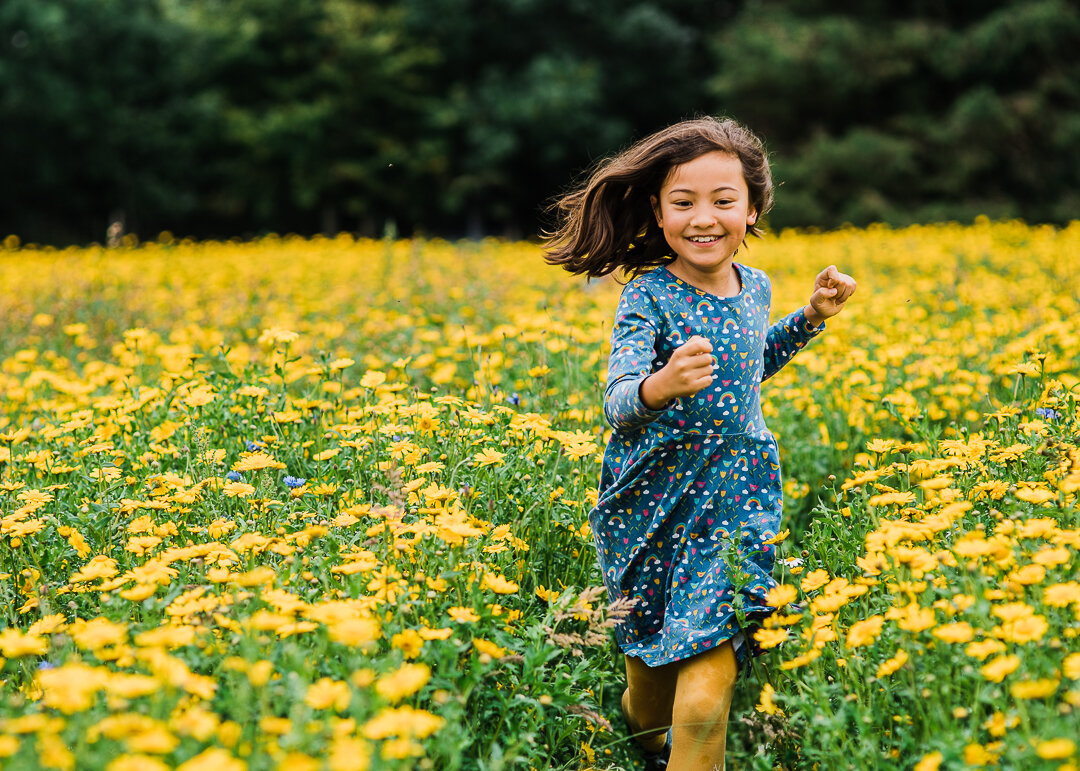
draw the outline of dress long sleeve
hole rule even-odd
[[[645,292],[628,286],[620,298],[612,331],[607,386],[605,391],[604,414],[609,424],[617,431],[631,431],[645,426],[664,414],[666,409],[652,410],[642,402],[639,391],[642,381],[652,373],[656,355],[655,344],[659,326],[652,298]]]
[[[784,317],[772,325],[767,332],[763,354],[763,366],[762,380],[768,379],[790,361],[794,355],[825,328],[825,323],[815,327],[806,318],[804,309],[800,308]]]

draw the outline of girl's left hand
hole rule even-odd
[[[808,311],[812,309],[822,319],[834,316],[842,310],[846,302],[856,290],[856,281],[850,276],[838,271],[834,265],[830,265],[816,277],[814,289],[810,301]]]

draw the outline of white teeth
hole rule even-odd
[[[690,236],[689,240],[697,242],[709,242],[713,241],[718,240],[718,236]]]

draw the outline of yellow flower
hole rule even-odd
[[[106,646],[122,644],[127,639],[127,625],[114,623],[103,617],[99,617],[90,621],[78,619],[73,623],[69,631],[77,646],[85,650],[96,650]]]
[[[779,532],[771,538],[765,540],[761,543],[775,545],[780,544],[790,536],[790,529],[786,529]]]
[[[70,771],[76,767],[76,757],[68,748],[59,735],[51,733],[38,734],[38,758],[41,767],[66,771]]]
[[[245,762],[235,757],[226,750],[219,748],[210,748],[205,751],[176,767],[176,771],[246,771],[247,766]]]
[[[460,623],[475,623],[481,619],[472,609],[459,606],[448,608],[448,613],[453,620]]]
[[[376,389],[386,381],[387,377],[385,373],[378,371],[368,370],[362,377],[360,381],[360,386],[366,389]]]
[[[154,594],[157,589],[157,584],[153,583],[140,584],[136,583],[133,587],[119,592],[120,596],[132,602],[141,602]]]
[[[305,703],[317,710],[328,709],[332,708],[340,712],[347,708],[351,700],[351,694],[347,684],[343,682],[324,677],[309,686],[305,698]]]
[[[363,726],[362,732],[365,737],[371,739],[384,739],[392,736],[424,738],[436,732],[445,724],[445,720],[425,710],[420,710],[407,706],[396,708],[385,708]]]
[[[117,561],[113,558],[99,555],[94,557],[80,570],[70,576],[69,581],[72,584],[91,581],[100,578],[110,578],[118,574]]]
[[[233,470],[240,472],[253,471],[271,468],[285,468],[284,464],[281,464],[267,453],[259,452],[254,452],[245,455],[233,466]]]
[[[358,688],[366,688],[376,681],[376,674],[371,668],[362,668],[353,672],[349,679],[351,683]]]
[[[906,651],[900,649],[894,656],[886,660],[880,664],[875,675],[879,678],[890,676],[900,669],[909,660],[909,656]]]
[[[1018,717],[1014,715],[1008,718],[1000,711],[996,711],[990,718],[983,722],[982,727],[986,729],[990,735],[996,738],[1003,737],[1008,730],[1017,726],[1020,722]]]
[[[255,487],[249,483],[239,482],[229,482],[222,486],[222,490],[225,495],[232,497],[245,497],[251,495],[255,492]]]
[[[497,465],[503,465],[505,454],[490,448],[474,454],[474,460],[477,466],[482,467]]]
[[[349,736],[335,736],[331,744],[327,764],[330,771],[368,771],[370,764],[371,752],[370,745],[362,739]],[[283,767],[281,771],[291,771],[291,768]]]
[[[766,602],[771,607],[779,609],[796,600],[797,596],[797,588],[791,585],[784,584],[780,584],[769,589],[766,596]]]
[[[0,442],[8,443],[12,445],[20,443],[30,436],[31,432],[31,428],[26,427],[15,430],[7,431],[0,433]]]
[[[264,330],[258,339],[259,345],[264,345],[278,343],[290,344],[299,338],[298,333],[281,328],[275,327]]]
[[[974,636],[974,630],[967,621],[953,623],[940,625],[932,631],[933,635],[944,642],[956,644],[970,642]]]
[[[112,673],[104,683],[104,690],[109,695],[114,695],[129,699],[152,694],[160,689],[160,684],[157,679],[151,676],[138,674]]]
[[[1040,615],[1032,615],[1023,617],[994,628],[993,634],[1003,640],[1018,643],[1026,643],[1041,639],[1049,629],[1049,625],[1044,616]]]
[[[761,628],[754,632],[754,638],[762,649],[770,649],[784,642],[788,637],[788,631],[782,628],[772,629]]]
[[[936,622],[935,614],[932,608],[923,608],[916,602],[912,602],[905,606],[889,608],[885,615],[887,619],[897,621],[897,626],[901,629],[908,632],[917,633],[933,627]]]
[[[829,575],[824,569],[816,569],[806,574],[801,581],[801,588],[804,593],[809,593],[819,588],[829,582]]]
[[[268,660],[261,660],[252,664],[247,670],[247,676],[250,683],[257,688],[263,687],[269,680],[274,671],[274,666],[272,662]]]
[[[893,452],[896,446],[896,441],[891,439],[886,440],[875,438],[867,443],[866,448],[869,453],[886,454]]]
[[[536,595],[547,604],[557,599],[560,595],[558,592],[548,589],[542,585],[538,585],[535,590]]]
[[[1072,653],[1065,657],[1062,664],[1062,672],[1068,679],[1076,680],[1080,679],[1080,653]]]
[[[1014,581],[1022,585],[1027,586],[1039,584],[1045,579],[1046,573],[1046,568],[1039,564],[1029,564],[1011,572],[1008,576],[1009,580]]]
[[[772,715],[777,714],[784,715],[783,711],[774,703],[775,690],[770,683],[766,683],[763,687],[760,694],[759,702],[755,707],[756,711]]]
[[[503,577],[493,573],[485,573],[481,583],[481,586],[490,590],[498,594],[512,594],[517,592],[520,588],[518,584],[508,580]]]
[[[913,771],[937,771],[944,759],[942,752],[935,751],[927,754],[922,757],[918,763],[914,766]]]
[[[989,681],[999,683],[1008,675],[1015,671],[1020,666],[1020,660],[1018,656],[1009,654],[997,657],[991,660],[980,669],[982,676]]]
[[[1071,553],[1069,549],[1065,547],[1056,547],[1046,546],[1032,556],[1033,562],[1046,567],[1052,567],[1067,564],[1071,559]]]
[[[882,615],[875,615],[854,623],[849,630],[846,641],[846,647],[853,648],[872,644],[880,634],[885,620]]]
[[[1038,741],[1035,745],[1036,754],[1042,759],[1055,760],[1063,760],[1072,757],[1076,752],[1076,744],[1073,740],[1065,738],[1057,738],[1048,740]]]
[[[216,714],[200,706],[193,706],[185,710],[174,712],[169,721],[169,727],[174,731],[182,735],[194,737],[197,741],[203,742],[210,738],[217,731],[220,721]]]
[[[415,658],[420,652],[424,643],[423,639],[415,629],[406,629],[401,632],[393,635],[391,639],[391,644],[393,648],[401,649],[406,659]]]
[[[1001,653],[1005,651],[1005,645],[998,640],[990,639],[983,640],[971,643],[965,647],[965,652],[968,656],[982,660],[993,654]]]
[[[814,648],[792,659],[781,663],[780,668],[785,671],[801,667],[806,665],[817,659],[821,654],[820,649]]]
[[[972,743],[965,746],[964,751],[964,762],[969,766],[975,766],[990,765],[996,763],[996,756],[981,745],[976,743]]]
[[[327,629],[330,639],[336,642],[356,647],[364,647],[368,646],[381,637],[381,630],[378,622],[368,618],[346,618],[329,625]]]
[[[376,681],[375,688],[380,695],[392,702],[396,702],[419,691],[429,680],[431,676],[431,671],[429,666],[422,663],[416,664],[406,663],[393,673],[381,677]]]
[[[485,654],[494,658],[501,658],[506,655],[507,650],[489,641],[479,638],[473,638],[473,645],[481,654]]]
[[[1053,607],[1065,607],[1074,603],[1080,604],[1080,583],[1073,581],[1053,584],[1043,588],[1043,599],[1045,603]]]
[[[0,653],[7,658],[16,658],[31,655],[46,655],[49,647],[47,640],[32,634],[25,634],[14,628],[6,628],[0,631]]]
[[[130,736],[125,743],[130,751],[142,753],[167,754],[173,751],[179,743],[178,739],[162,726],[158,725],[144,731]]]
[[[1015,497],[1026,502],[1037,505],[1044,503],[1057,497],[1056,493],[1044,489],[1023,487],[1017,489],[1014,493]]]
[[[872,507],[882,507],[892,505],[904,506],[915,502],[916,498],[915,494],[908,491],[898,492],[884,493],[870,497],[866,504]]]
[[[283,754],[277,762],[277,771],[321,771],[323,766],[320,760],[299,752],[294,751]]]
[[[1035,362],[1029,361],[1023,361],[1013,365],[1007,369],[1007,374],[1019,374],[1023,376],[1029,376],[1034,377],[1040,375],[1040,368]]]
[[[1056,692],[1059,682],[1057,679],[1038,679],[1036,680],[1027,680],[1013,683],[1010,688],[1010,692],[1015,698],[1022,699],[1037,699],[1046,698],[1052,695]]]
[[[263,398],[269,394],[269,389],[258,386],[247,385],[240,388],[235,392],[237,396],[242,396],[259,398]]]

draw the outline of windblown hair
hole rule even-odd
[[[655,267],[671,263],[675,259],[654,214],[650,197],[656,196],[673,168],[713,151],[727,152],[740,160],[752,205],[760,221],[773,205],[773,184],[767,156],[762,141],[748,129],[733,120],[705,117],[681,122],[642,139],[614,157],[599,161],[583,183],[550,206],[559,223],[555,231],[544,234],[547,240],[545,259],[549,264],[560,265],[575,275],[584,274],[591,278],[607,275],[622,267],[631,278]],[[748,233],[760,237],[762,232],[756,223],[748,227]]]

